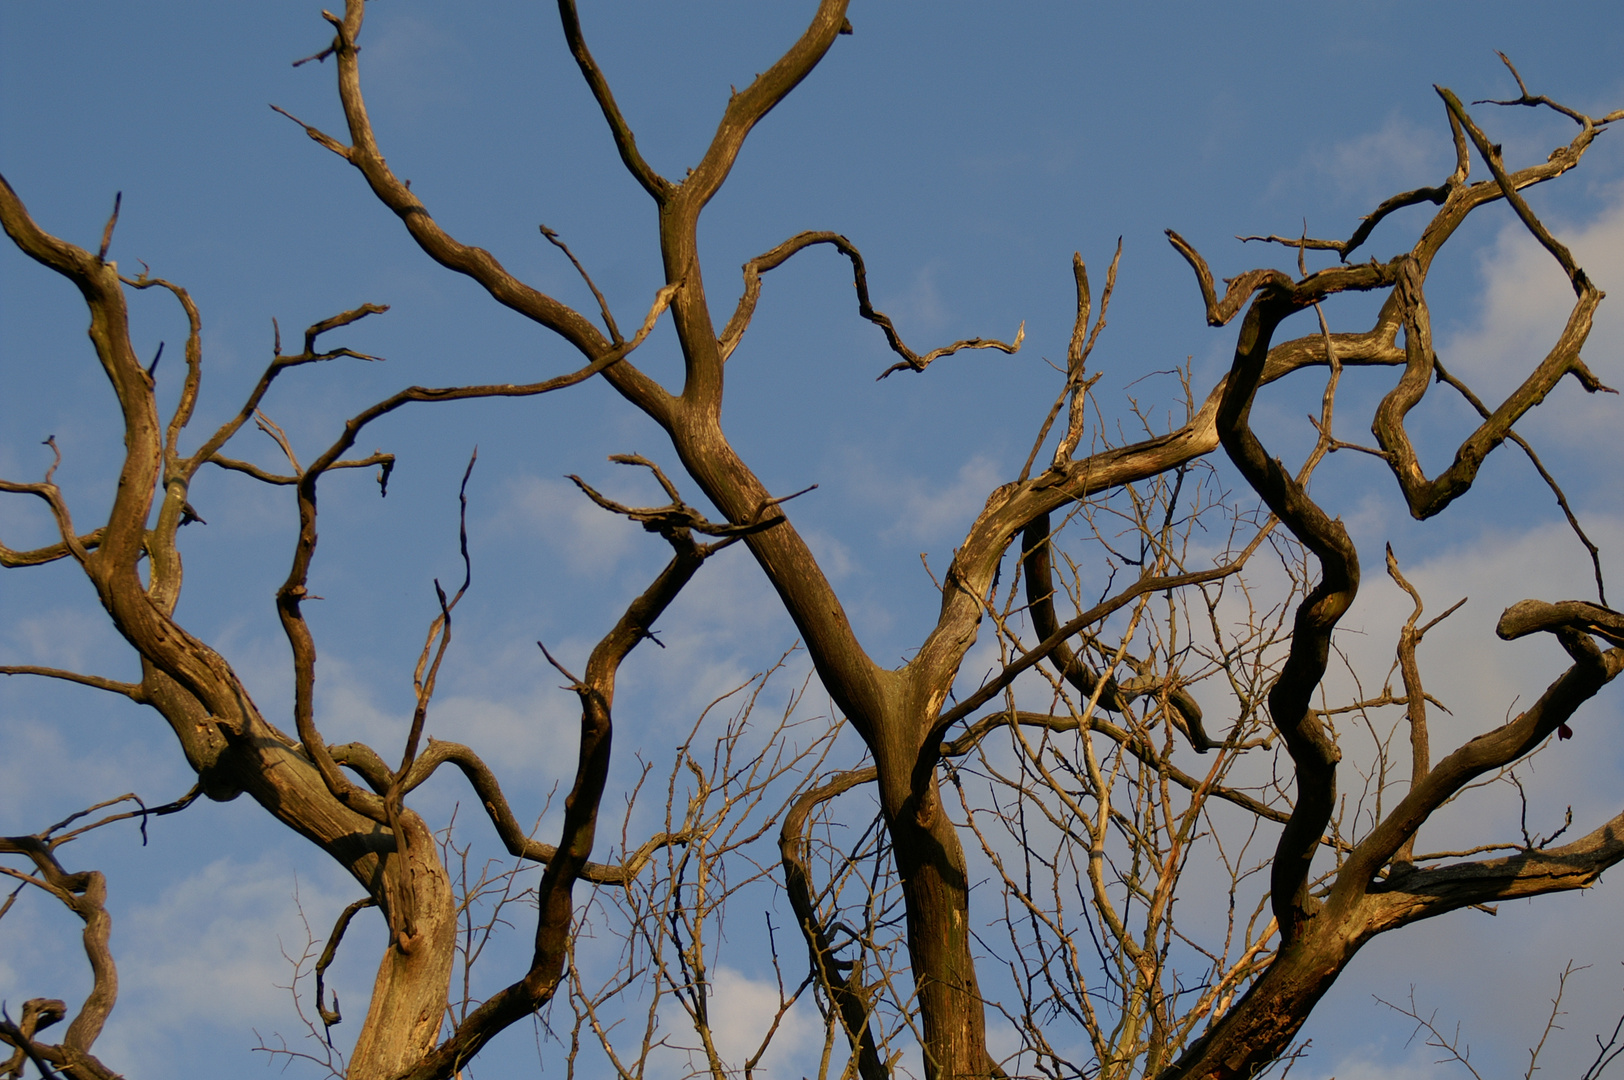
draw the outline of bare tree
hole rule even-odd
[[[569,1037],[568,1062],[594,1041],[620,1076],[642,1076],[656,1053],[681,1052],[700,1074],[752,1073],[796,998],[809,993],[825,1017],[821,1076],[898,1076],[912,1047],[926,1076],[1245,1077],[1290,1054],[1303,1022],[1362,946],[1378,934],[1464,907],[1588,886],[1624,855],[1624,816],[1597,823],[1564,844],[1529,837],[1488,859],[1489,849],[1416,855],[1421,827],[1482,777],[1511,769],[1579,720],[1580,708],[1624,670],[1624,617],[1607,606],[1597,559],[1597,600],[1527,600],[1504,611],[1500,636],[1554,635],[1572,664],[1524,710],[1446,752],[1433,751],[1418,650],[1433,621],[1390,552],[1386,568],[1415,603],[1381,693],[1332,702],[1336,627],[1360,588],[1360,556],[1341,521],[1309,494],[1312,472],[1331,451],[1367,452],[1386,464],[1414,518],[1429,519],[1469,492],[1486,457],[1509,439],[1545,471],[1514,425],[1568,375],[1589,392],[1608,391],[1580,358],[1601,293],[1521,194],[1570,171],[1619,111],[1595,119],[1524,88],[1503,104],[1556,110],[1577,130],[1543,162],[1514,169],[1455,93],[1438,90],[1456,154],[1449,176],[1381,202],[1346,240],[1256,237],[1297,250],[1297,273],[1253,268],[1217,284],[1206,260],[1175,231],[1167,237],[1192,269],[1209,324],[1239,323],[1229,374],[1199,396],[1185,375],[1182,425],[1164,431],[1147,411],[1132,442],[1095,422],[1089,356],[1105,325],[1117,262],[1096,305],[1083,259],[1075,257],[1076,313],[1063,379],[1022,471],[991,491],[940,579],[936,621],[905,663],[889,668],[869,655],[786,505],[737,452],[721,426],[726,363],[750,328],[766,274],[807,249],[827,245],[849,260],[861,317],[878,327],[899,359],[880,375],[917,374],[960,350],[1018,351],[1023,341],[971,338],[917,353],[871,301],[860,249],[837,232],[802,231],[744,265],[742,293],[725,325],[714,321],[698,252],[698,225],[754,128],[850,30],[843,0],[822,0],[798,41],[728,102],[703,157],[678,181],[650,166],[589,48],[573,0],[558,4],[565,36],[626,168],[656,206],[664,282],[627,338],[577,257],[544,228],[594,292],[602,323],[520,280],[486,251],[452,236],[385,160],[361,94],[362,0],[349,0],[318,60],[335,62],[345,137],[299,122],[311,139],[352,165],[426,255],[577,350],[579,367],[538,383],[408,387],[356,414],[307,463],[260,406],[288,369],[368,354],[328,342],[387,309],[371,302],[309,326],[295,354],[280,345],[233,417],[197,440],[189,432],[204,367],[200,314],[183,286],[108,261],[118,205],[94,254],[37,226],[11,186],[0,183],[0,220],[18,249],[79,288],[91,317],[90,336],[119,408],[126,451],[115,496],[86,532],[54,480],[0,482],[0,491],[42,499],[61,530],[58,543],[0,554],[12,570],[71,558],[142,665],[139,682],[21,664],[0,671],[69,681],[127,697],[164,717],[209,799],[247,795],[346,869],[364,893],[328,935],[330,954],[353,917],[375,906],[389,933],[347,1077],[453,1077],[499,1032],[538,1013]],[[580,700],[580,756],[555,845],[527,837],[486,759],[470,747],[423,737],[458,605],[475,579],[464,527],[461,586],[442,590],[413,678],[417,705],[397,751],[325,741],[314,701],[316,643],[304,613],[318,540],[318,490],[334,470],[376,467],[386,487],[394,457],[354,452],[369,423],[409,405],[551,394],[597,377],[663,430],[687,474],[680,483],[640,456],[667,503],[629,507],[575,481],[602,510],[634,519],[672,548],[668,565],[608,627],[579,676],[548,655]],[[742,714],[677,748],[661,829],[623,836],[613,862],[592,862],[609,773],[618,669],[710,557],[736,544],[756,560],[795,627],[832,709],[815,731],[790,716],[758,739]],[[300,532],[275,606],[292,651],[292,731],[263,716],[226,658],[176,622],[190,484],[207,465],[295,491]],[[1425,293],[1434,259],[1471,213],[1505,201],[1567,276],[1575,299],[1564,330],[1504,401],[1490,406],[1439,363]],[[452,1004],[453,970],[475,959],[462,857],[406,799],[445,765],[462,773],[509,857],[544,866],[534,889],[533,946],[483,1001]],[[54,855],[63,825],[0,843],[35,866],[8,874],[55,896],[82,917],[96,987],[55,1045],[39,1035],[67,1006],[36,1000],[0,1029],[19,1076],[26,1060],[75,1078],[110,1075],[89,1051],[117,992],[98,875],[64,871]],[[728,1062],[712,1037],[707,972],[721,920],[749,889],[783,890],[800,940],[793,951],[771,933],[780,986],[776,1017],[747,1061]],[[129,290],[169,292],[190,322],[178,403],[162,416],[155,365],[142,364],[129,337]],[[1250,417],[1262,387],[1327,371],[1314,450],[1293,470],[1272,455]],[[1448,387],[1483,417],[1438,476],[1424,474],[1406,420],[1425,395]],[[1354,365],[1398,372],[1370,419],[1373,448],[1335,437],[1338,379]],[[683,352],[681,386],[663,386],[633,356],[666,317]],[[1437,207],[1414,245],[1353,263],[1395,210]],[[251,419],[279,443],[287,466],[274,472],[226,452]],[[1365,292],[1382,298],[1369,328],[1333,332],[1325,304]],[[1217,875],[1220,915],[1188,930],[1173,917],[1199,903],[1180,884]],[[592,971],[578,933],[600,924],[625,946],[605,971]],[[988,1011],[1019,1034],[1020,1049],[1000,1060],[989,1047]],[[663,999],[677,1003],[694,1038],[661,1034]],[[1276,344],[1284,320],[1312,309],[1318,330]],[[965,659],[986,633],[999,660],[984,678]],[[1226,492],[1215,463],[1221,449],[1248,492]],[[972,897],[973,872],[989,866],[997,901]],[[317,980],[317,1010],[325,1027],[338,1021]],[[1400,726],[1411,743],[1407,771],[1392,743]],[[1347,801],[1350,757],[1364,789]],[[691,483],[715,517],[684,501]],[[1310,272],[1309,251],[1336,257]]]

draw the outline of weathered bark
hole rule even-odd
[[[881,773],[882,800],[905,901],[909,954],[922,1029],[924,1065],[929,1080],[1000,1076],[986,1049],[985,1007],[978,984],[969,917],[969,885],[965,856],[957,831],[942,805],[933,768],[923,791],[906,790],[905,795]]]
[[[1580,125],[1580,135],[1541,164],[1510,173],[1455,96],[1441,89],[1458,156],[1448,179],[1384,201],[1346,241],[1257,238],[1340,254],[1345,264],[1298,277],[1259,268],[1217,284],[1205,261],[1175,232],[1168,237],[1194,270],[1209,324],[1225,326],[1243,312],[1232,369],[1176,431],[1077,458],[1087,414],[1085,361],[1103,324],[1110,283],[1091,336],[1087,272],[1074,256],[1078,303],[1064,387],[1017,479],[992,491],[947,568],[936,623],[912,659],[889,671],[867,654],[828,578],[774,496],[729,443],[722,426],[725,363],[750,325],[764,274],[814,244],[830,244],[851,261],[859,315],[880,328],[907,371],[962,349],[1018,350],[1025,327],[1008,343],[973,338],[917,354],[871,302],[859,249],[837,232],[802,231],[745,265],[743,295],[720,333],[712,317],[696,242],[700,214],[725,182],[749,133],[821,60],[847,25],[844,0],[820,0],[804,33],[772,66],[730,97],[708,148],[680,182],[650,167],[587,44],[574,0],[558,0],[564,35],[627,169],[656,205],[664,281],[638,333],[625,340],[594,285],[605,327],[515,278],[490,253],[452,238],[384,161],[365,110],[358,61],[364,0],[347,0],[332,46],[349,143],[304,126],[311,138],[351,163],[427,254],[579,350],[585,366],[537,384],[406,389],[358,414],[312,466],[283,477],[219,455],[283,368],[353,353],[315,351],[319,335],[385,309],[368,304],[310,327],[300,355],[276,355],[242,410],[188,458],[177,447],[198,395],[201,319],[184,290],[152,277],[123,278],[105,257],[117,210],[96,256],[41,231],[1,180],[0,216],[19,249],[77,284],[91,314],[90,336],[121,409],[127,451],[106,525],[80,533],[52,480],[0,488],[45,499],[60,526],[61,543],[0,555],[7,568],[75,558],[143,667],[138,685],[18,666],[123,694],[162,713],[211,799],[248,795],[347,869],[378,906],[391,931],[350,1067],[351,1077],[449,1078],[497,1033],[554,998],[569,954],[576,879],[624,884],[668,836],[653,837],[618,868],[589,863],[609,767],[615,670],[710,552],[690,532],[744,540],[801,636],[824,688],[868,749],[901,894],[925,1070],[932,1080],[1000,1075],[988,1053],[961,835],[942,802],[938,768],[952,729],[1046,659],[1055,670],[1057,700],[1075,691],[1090,703],[1067,717],[1009,709],[973,720],[966,746],[999,723],[1100,736],[1193,795],[1164,867],[1172,876],[1203,799],[1217,796],[1283,826],[1269,869],[1279,951],[1223,976],[1249,988],[1161,1076],[1246,1077],[1284,1052],[1314,1006],[1371,935],[1468,904],[1586,886],[1624,856],[1619,818],[1564,848],[1418,870],[1412,860],[1416,829],[1473,778],[1526,756],[1619,673],[1624,639],[1624,619],[1600,603],[1525,601],[1502,617],[1501,636],[1554,632],[1575,663],[1528,712],[1430,764],[1413,615],[1399,643],[1414,746],[1410,791],[1357,844],[1335,832],[1339,747],[1314,705],[1338,623],[1359,589],[1359,556],[1341,523],[1307,496],[1306,475],[1329,448],[1336,375],[1344,364],[1403,368],[1372,418],[1377,445],[1414,517],[1429,518],[1469,490],[1485,458],[1567,374],[1591,392],[1604,389],[1578,358],[1601,295],[1518,193],[1573,167],[1609,117],[1597,121],[1527,94],[1511,104],[1550,105]],[[417,754],[432,672],[397,770],[368,746],[327,747],[315,717],[316,648],[301,611],[317,539],[317,486],[327,470],[393,462],[387,455],[341,461],[369,422],[411,402],[542,394],[599,375],[666,432],[684,468],[726,521],[714,527],[677,500],[662,510],[632,511],[588,494],[666,537],[677,556],[596,648],[581,680],[581,752],[557,847],[523,836],[490,771],[468,748],[445,743]],[[1068,641],[1140,597],[1220,579],[1245,562],[1190,572],[1162,565],[1066,625],[1056,616],[1049,550],[1049,514],[1184,466],[1221,446],[1270,511],[1318,560],[1322,578],[1297,606],[1288,654],[1266,694],[1269,717],[1289,753],[1296,794],[1287,811],[1223,787],[1219,765],[1202,781],[1173,768],[1133,711],[1136,694],[1159,693],[1162,712],[1200,752],[1245,749],[1207,738],[1196,701],[1169,676],[1119,681]],[[1564,331],[1522,384],[1493,410],[1471,398],[1483,420],[1436,479],[1424,475],[1403,424],[1439,376],[1424,288],[1433,258],[1473,209],[1503,198],[1564,269],[1577,298]],[[184,573],[174,535],[188,519],[187,487],[205,463],[296,489],[301,525],[292,565],[276,604],[294,654],[294,739],[265,720],[224,658],[173,620]],[[531,961],[522,976],[472,1011],[440,1046],[457,911],[432,833],[402,798],[446,762],[464,770],[509,852],[544,863]],[[872,1026],[871,980],[839,969],[816,909],[800,831],[809,803],[785,816],[781,860],[812,968],[839,1012],[863,1080],[885,1075]],[[1120,932],[1126,996],[1119,1038],[1093,1041],[1106,1072],[1142,1060],[1155,1073],[1197,1021],[1174,1036],[1154,949]],[[951,708],[947,705],[1009,549],[1021,537],[1030,621],[1040,641]],[[1307,366],[1330,366],[1319,447],[1297,478],[1270,456],[1248,422],[1258,389]],[[161,423],[152,373],[137,362],[127,329],[124,287],[170,289],[186,310],[190,329],[181,404]],[[1391,290],[1369,330],[1271,343],[1282,320],[1340,292]],[[1411,250],[1385,262],[1345,265],[1387,213],[1424,202],[1440,207]],[[630,357],[668,311],[684,358],[682,385],[673,392],[638,370]],[[84,1006],[62,1045],[85,1055],[112,1001],[105,993]],[[78,878],[93,927],[106,953],[100,876]],[[1067,420],[1047,469],[1029,474],[1067,402]],[[1337,874],[1316,880],[1312,864],[1328,843],[1345,855]],[[1151,895],[1128,879],[1155,920],[1172,904],[1166,881]],[[1493,180],[1468,184],[1470,147],[1488,164]],[[1097,790],[1100,838],[1118,820]],[[443,601],[440,645],[443,656],[455,600]],[[1092,880],[1095,904],[1109,909],[1104,882]],[[117,985],[93,957],[98,989]],[[1105,841],[1090,849],[1092,875]]]

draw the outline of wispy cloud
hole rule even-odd
[[[987,497],[1003,478],[994,462],[986,456],[977,454],[960,467],[954,480],[945,486],[926,476],[885,474],[854,462],[858,494],[868,500],[889,508],[890,523],[879,533],[883,540],[923,542],[960,539],[956,536],[948,537],[947,532],[966,528],[984,506]]]
[[[910,335],[938,331],[949,322],[949,307],[943,299],[936,282],[939,268],[933,264],[927,264],[916,272],[910,285],[905,291],[891,293],[879,298],[879,305],[896,323],[905,340],[911,340]]]
[[[1452,152],[1448,134],[1441,122],[1435,127],[1422,125],[1397,112],[1390,114],[1378,129],[1344,140],[1311,148],[1295,167],[1278,176],[1270,189],[1272,195],[1306,182],[1319,186],[1327,182],[1340,198],[1354,203],[1374,205],[1395,192],[1437,182],[1447,176],[1452,166]]]
[[[772,1025],[780,1004],[779,988],[775,982],[751,978],[735,968],[720,964],[711,972],[709,1009],[710,1031],[714,1046],[725,1064],[742,1073],[744,1063],[756,1053]],[[814,1009],[802,1000],[789,1010],[781,1021],[755,1074],[769,1080],[793,1077],[816,1070],[816,1055],[822,1045],[822,1025]],[[662,1025],[674,1032],[673,1044],[699,1043],[688,1018],[674,1001],[662,1009]]]
[[[256,1025],[265,1037],[278,1030],[293,1044],[304,1034],[287,988],[293,977],[293,961],[305,952],[312,934],[319,943],[350,896],[336,867],[296,880],[283,858],[270,853],[250,863],[228,856],[209,863],[166,888],[155,902],[115,918],[114,945],[119,958],[120,1001],[96,1050],[132,1075],[162,1075],[168,1072],[167,1049],[176,1038],[195,1039],[221,1034],[248,1045]],[[372,974],[370,963],[336,965],[327,979],[345,1001],[365,1001]],[[367,940],[372,927],[359,920],[353,945],[358,956],[375,956]]]
[[[100,609],[58,607],[41,611],[33,617],[8,620],[6,637],[10,646],[22,654],[26,662],[90,672],[95,660],[106,660],[117,651],[117,635]]]
[[[540,537],[573,571],[598,573],[613,569],[632,549],[640,532],[636,526],[592,503],[574,484],[566,480],[524,476],[506,484],[501,509],[497,511],[493,524],[498,530]],[[611,498],[619,498],[613,489],[606,492]]]

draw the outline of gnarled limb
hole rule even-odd
[[[1624,646],[1624,615],[1603,606],[1585,601],[1563,601],[1552,603],[1529,599],[1518,602],[1505,610],[1497,624],[1496,634],[1504,640],[1512,640],[1537,632],[1558,632],[1563,629],[1595,634],[1616,646]]]
[[[838,1014],[860,1080],[886,1080],[891,1073],[880,1057],[870,1020],[873,992],[866,982],[860,963],[838,961],[828,926],[819,914],[808,865],[808,843],[804,834],[808,817],[818,805],[877,778],[878,771],[872,767],[844,772],[798,797],[785,817],[779,833],[780,858],[785,877],[785,890],[807,948],[812,972]]]
[[[1270,714],[1293,759],[1298,793],[1290,820],[1282,833],[1271,870],[1272,903],[1284,945],[1291,945],[1316,906],[1307,892],[1313,855],[1335,806],[1335,766],[1341,755],[1310,705],[1326,669],[1331,632],[1358,592],[1359,570],[1357,553],[1340,521],[1331,520],[1277,460],[1269,457],[1248,422],[1274,327],[1304,301],[1298,288],[1274,282],[1252,305],[1243,324],[1218,422],[1219,435],[1232,461],[1270,509],[1321,561],[1322,580],[1298,606],[1289,654],[1269,697]]]
[[[70,1021],[58,1044],[39,1043],[38,1032],[68,1017],[66,1003],[52,999],[31,999],[25,1003],[19,1023],[6,1016],[0,1024],[0,1039],[16,1051],[0,1071],[20,1077],[25,1056],[47,1076],[47,1062],[70,1080],[116,1080],[115,1075],[90,1052],[118,998],[118,974],[109,944],[112,922],[106,908],[106,880],[98,870],[68,872],[57,858],[57,850],[80,835],[111,823],[140,816],[144,844],[146,817],[173,814],[191,804],[199,792],[195,789],[181,800],[148,810],[135,795],[123,795],[78,812],[34,835],[0,837],[0,855],[23,855],[33,864],[33,874],[0,865],[0,873],[51,894],[83,922],[82,943],[92,976],[90,992]],[[69,832],[62,832],[69,824],[94,812],[127,801],[136,801],[142,809],[111,814]]]
[[[1580,355],[1602,295],[1566,249],[1533,213],[1518,189],[1545,177],[1553,165],[1573,165],[1598,128],[1594,122],[1579,116],[1583,129],[1572,144],[1553,153],[1548,164],[1507,174],[1497,146],[1492,146],[1452,92],[1438,88],[1454,122],[1464,129],[1493,174],[1493,191],[1508,201],[1533,236],[1552,254],[1570,281],[1577,299],[1563,331],[1545,358],[1459,448],[1450,467],[1434,479],[1425,478],[1403,425],[1406,414],[1420,401],[1431,381],[1435,360],[1423,283],[1425,263],[1420,260],[1407,264],[1395,293],[1405,322],[1406,371],[1375,412],[1372,428],[1415,518],[1421,520],[1436,514],[1469,488],[1486,456],[1510,435],[1512,426],[1528,410],[1541,402],[1564,376],[1572,374],[1589,393],[1607,390],[1583,364]],[[1450,202],[1465,202],[1466,190],[1459,190]]]

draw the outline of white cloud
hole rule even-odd
[[[1359,1054],[1343,1057],[1324,1072],[1338,1080],[1434,1080],[1449,1067],[1438,1064],[1440,1051],[1420,1045],[1422,1035],[1402,1053],[1402,1057],[1381,1057],[1373,1053],[1368,1056]],[[1470,1075],[1458,1065],[1454,1065],[1462,1077]],[[1463,1042],[1460,1048],[1465,1052],[1467,1048]]]
[[[757,1052],[780,1006],[779,988],[773,981],[753,979],[728,965],[717,965],[711,973],[708,1013],[713,1044],[726,1066],[742,1075],[745,1062]],[[816,1055],[821,1051],[823,1040],[822,1024],[815,1010],[804,998],[788,1011],[781,1021],[755,1074],[763,1080],[778,1080],[816,1072]],[[674,1000],[662,1008],[662,1026],[675,1033],[671,1038],[674,1045],[700,1045],[687,1015]]]
[[[524,476],[508,483],[503,494],[504,502],[493,523],[497,529],[516,535],[540,536],[546,544],[562,556],[571,571],[599,573],[611,570],[633,549],[640,530],[635,525],[595,505],[570,481]],[[622,498],[612,488],[607,490],[594,484],[610,498]],[[635,503],[637,496],[627,496]]]
[[[267,1038],[277,1031],[295,1045],[305,1033],[286,988],[294,977],[291,958],[303,955],[313,935],[319,946],[342,906],[360,892],[335,868],[322,867],[314,874],[296,878],[285,859],[269,853],[250,863],[229,856],[215,860],[166,888],[154,901],[125,914],[114,909],[113,947],[119,963],[120,999],[95,1050],[104,1060],[133,1076],[167,1075],[172,1041],[222,1036],[245,1047],[251,1044],[255,1027]],[[364,913],[346,938],[347,949],[329,973],[328,984],[350,1005],[367,1001],[377,954]],[[300,987],[308,996],[312,985],[306,981]]]
[[[1352,202],[1374,204],[1396,192],[1438,182],[1445,178],[1453,165],[1448,134],[1441,117],[1435,126],[1421,125],[1397,112],[1390,114],[1380,128],[1352,138],[1312,148],[1297,166],[1280,175],[1270,186],[1270,195],[1280,194],[1286,187],[1308,182],[1318,186],[1329,180],[1339,197]]]
[[[958,531],[951,537],[954,541],[982,509],[989,493],[1005,479],[990,458],[977,454],[961,466],[953,483],[944,487],[923,476],[884,475],[871,468],[855,469],[859,494],[867,500],[892,508],[892,522],[881,534],[882,540],[923,542],[947,538],[948,531]]]
[[[1438,336],[1439,355],[1453,373],[1467,381],[1492,408],[1520,383],[1556,342],[1574,304],[1573,292],[1556,261],[1516,219],[1503,226],[1495,243],[1481,258],[1479,269],[1484,284],[1481,308],[1472,326]],[[1624,186],[1614,188],[1606,208],[1588,224],[1565,228],[1558,221],[1547,222],[1599,288],[1615,297],[1602,303],[1582,355],[1593,372],[1609,386],[1624,382],[1624,315],[1617,298],[1624,297]],[[1588,444],[1596,432],[1616,426],[1622,412],[1618,396],[1585,394],[1567,379],[1555,392],[1553,407],[1533,410],[1520,427],[1569,445]]]
[[[848,546],[830,534],[821,530],[814,529],[803,533],[803,538],[811,549],[825,575],[832,581],[838,581],[849,576],[857,566],[857,562]]]
[[[100,674],[92,669],[97,662],[104,662],[117,651],[117,637],[104,613],[100,609],[58,607],[42,611],[32,617],[7,620],[9,644],[23,654],[26,662]]]
[[[927,264],[916,272],[909,288],[904,292],[883,298],[879,307],[894,320],[905,341],[909,339],[909,335],[940,330],[949,322],[949,307],[943,300],[936,282],[938,267],[933,264]]]
[[[15,715],[7,719],[5,754],[0,754],[0,822],[8,833],[30,834],[71,813],[131,790],[156,803],[178,796],[195,780],[171,745],[128,742],[121,732],[105,740],[86,734],[94,725],[42,721]]]
[[[1432,127],[1422,126],[1397,113],[1392,113],[1378,130],[1333,145],[1329,150],[1316,156],[1315,167],[1333,179],[1343,194],[1367,199],[1384,197],[1397,190],[1437,182],[1446,176],[1450,167],[1449,145],[1443,138],[1442,124]]]

